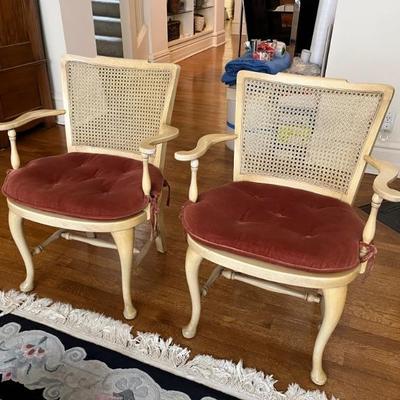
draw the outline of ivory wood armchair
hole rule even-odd
[[[343,80],[304,77],[285,74],[269,75],[243,71],[238,74],[233,182],[198,195],[197,178],[198,160],[213,144],[232,139],[232,134],[213,134],[202,137],[194,150],[175,152],[176,160],[190,162],[192,173],[188,200],[183,210],[182,221],[187,234],[186,275],[192,302],[192,315],[189,323],[182,331],[184,337],[193,338],[196,334],[201,308],[201,298],[219,276],[244,282],[271,291],[289,295],[311,302],[320,303],[323,319],[314,345],[311,378],[315,384],[322,385],[328,380],[321,363],[324,349],[341,316],[345,303],[348,285],[360,274],[364,273],[375,252],[373,244],[377,213],[382,200],[400,201],[400,193],[387,186],[398,174],[397,169],[387,163],[374,160],[369,156],[393,94],[393,89],[387,85],[353,84]],[[371,213],[365,226],[351,207],[367,162],[381,171],[375,181]],[[201,289],[198,278],[199,266],[204,258],[218,265]]]
[[[120,256],[125,319],[132,319],[137,314],[131,299],[131,273],[132,263],[138,264],[143,258],[154,238],[158,252],[165,252],[165,238],[163,218],[164,192],[168,189],[162,173],[165,161],[166,143],[178,136],[178,130],[170,125],[180,67],[172,64],[151,64],[144,61],[98,57],[92,59],[67,55],[62,61],[62,76],[65,110],[39,110],[28,113],[12,121],[0,123],[0,130],[7,130],[11,145],[11,163],[14,170],[7,175],[3,188],[9,207],[9,224],[12,236],[24,261],[27,275],[20,288],[24,293],[34,288],[34,270],[32,255],[40,253],[45,247],[58,238],[76,240],[93,245],[117,250]],[[38,118],[64,114],[68,154],[34,160],[21,169],[16,143],[16,128]],[[59,229],[41,244],[30,251],[24,237],[23,226],[24,219],[51,226]],[[153,234],[141,250],[134,249],[135,227],[150,220],[153,225]],[[96,233],[111,233],[114,242],[98,239]]]

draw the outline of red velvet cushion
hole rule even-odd
[[[183,212],[183,225],[188,234],[194,239],[208,246],[245,256],[280,265],[311,272],[333,272],[351,269],[359,265],[359,244],[362,237],[363,223],[351,206],[339,200],[305,191],[285,187],[247,182],[235,182],[201,194],[197,203],[186,203]]]
[[[108,155],[83,153],[76,152],[55,156],[42,158],[32,161],[25,166],[8,174],[2,189],[3,193],[9,198],[32,208],[78,218],[100,220],[115,220],[135,215],[144,209],[148,203],[148,199],[144,195],[141,184],[142,178],[142,162],[127,158]],[[152,183],[152,196],[157,195],[162,189],[164,182],[161,172],[155,167],[151,165],[149,166]]]

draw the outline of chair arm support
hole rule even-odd
[[[363,230],[363,242],[369,244],[372,242],[375,236],[376,228],[376,224],[378,212],[384,198],[385,200],[397,202],[400,201],[400,192],[390,188],[388,186],[397,176],[399,171],[395,166],[388,162],[384,161],[376,160],[369,156],[364,156],[364,159],[371,165],[379,171],[378,175],[375,179],[373,185],[374,193],[372,197],[370,214]],[[368,262],[363,262],[361,266],[360,273],[364,273],[366,270]],[[365,249],[360,251],[360,256],[363,257],[367,254]]]
[[[65,114],[65,110],[58,110],[42,109],[28,112],[23,114],[15,119],[7,122],[0,123],[0,131],[7,130],[12,130],[22,126],[37,119]]]
[[[151,180],[149,170],[149,157],[153,155],[156,151],[156,145],[169,141],[176,138],[179,134],[179,129],[168,125],[162,125],[160,129],[160,134],[157,136],[149,138],[145,140],[140,144],[139,149],[142,155],[143,163],[142,188],[143,191],[146,196],[149,196],[151,191]]]
[[[187,151],[179,151],[175,153],[175,159],[181,161],[192,161],[197,159],[204,155],[212,145],[222,142],[236,139],[238,135],[230,134],[209,134],[201,137],[198,141],[196,146],[193,150]]]
[[[195,149],[188,151],[180,151],[175,153],[175,159],[181,161],[190,161],[191,169],[191,180],[189,190],[189,200],[193,202],[197,201],[198,196],[197,173],[199,165],[199,158],[205,154],[209,148],[213,145],[225,141],[237,139],[237,135],[229,134],[209,134],[200,138],[198,141]]]
[[[391,189],[388,185],[396,179],[400,170],[392,164],[386,161],[377,160],[369,156],[365,156],[364,158],[368,163],[379,171],[378,175],[373,182],[373,186],[374,192],[384,199],[393,202],[400,202],[400,191],[394,190],[396,189]]]
[[[167,125],[162,125],[159,135],[154,137],[149,138],[143,141],[140,145],[139,149],[142,154],[153,155],[155,152],[155,146],[159,144],[167,142],[174,139],[178,137],[179,133],[179,129],[175,127]]]
[[[16,137],[17,135],[15,129],[35,120],[47,117],[61,115],[65,113],[65,110],[51,110],[44,109],[40,110],[37,110],[25,113],[13,120],[6,122],[0,123],[0,131],[7,130],[10,143],[11,151],[11,164],[13,169],[18,169],[20,166],[20,159],[17,148],[16,141]]]

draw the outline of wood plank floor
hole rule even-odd
[[[293,381],[309,389],[317,388],[309,379],[312,348],[320,319],[318,306],[304,303],[300,300],[266,292],[238,282],[219,280],[204,301],[202,315],[197,337],[187,341],[180,334],[181,327],[189,320],[190,304],[184,273],[185,237],[179,221],[180,209],[187,197],[189,165],[173,161],[174,150],[191,148],[202,134],[225,131],[226,112],[224,87],[219,81],[224,62],[231,57],[232,47],[229,41],[226,46],[204,52],[181,63],[182,70],[172,124],[180,128],[181,135],[168,149],[166,175],[172,187],[171,206],[165,211],[168,230],[168,254],[158,254],[153,247],[141,266],[135,269],[132,284],[134,302],[140,314],[132,323],[136,330],[157,332],[166,337],[171,336],[179,343],[192,349],[194,353],[210,353],[216,357],[238,361],[242,359],[246,365],[272,373],[279,381],[277,387],[283,390]],[[343,318],[326,348],[325,367],[330,379],[323,389],[343,399],[400,399],[400,235],[379,223],[376,240],[379,252],[374,270],[365,280],[361,277],[351,285]],[[37,277],[35,290],[38,294],[72,304],[76,307],[92,309],[121,320],[122,312],[119,265],[117,256],[113,251],[91,247],[78,243],[58,241],[35,259]],[[17,287],[24,278],[24,267],[8,231],[6,202],[3,196],[0,200],[0,289],[6,290]],[[23,162],[39,157],[66,152],[62,126],[50,129],[39,129],[19,136],[18,143]],[[212,149],[200,162],[200,189],[205,190],[230,181],[232,176],[232,153],[222,144]],[[29,222],[26,225],[27,238],[32,245],[41,242],[52,230]],[[370,201],[372,176],[365,175],[356,205],[364,204]],[[2,181],[9,166],[9,150],[0,152],[0,180]],[[213,266],[206,262],[201,269],[201,276],[204,280]]]

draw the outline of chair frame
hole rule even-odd
[[[191,165],[191,179],[189,191],[189,200],[196,203],[198,196],[197,174],[199,166],[199,160],[213,144],[235,139],[235,147],[233,181],[248,181],[273,184],[306,190],[336,198],[351,204],[356,194],[367,162],[380,171],[373,185],[374,192],[371,211],[363,232],[363,241],[369,245],[375,236],[377,213],[383,199],[391,201],[400,201],[400,192],[389,188],[388,184],[396,178],[399,172],[397,168],[386,162],[374,160],[369,156],[393,94],[393,89],[388,85],[353,84],[344,80],[303,77],[281,73],[274,76],[245,71],[241,71],[238,76],[236,111],[236,134],[214,134],[206,135],[199,139],[196,148],[190,151],[180,151],[175,153],[175,158],[180,161],[188,161]],[[242,108],[241,93],[246,78],[253,78],[318,87],[340,89],[351,89],[383,92],[383,97],[374,121],[370,128],[348,190],[344,195],[329,189],[274,177],[255,175],[244,175],[240,173],[241,147],[238,138],[240,137]],[[321,366],[324,349],[342,314],[345,303],[348,285],[360,274],[364,274],[368,262],[362,262],[352,270],[333,273],[314,273],[293,269],[215,249],[198,242],[187,234],[188,245],[185,264],[186,275],[192,304],[192,312],[190,322],[181,330],[184,338],[193,338],[196,334],[201,311],[201,295],[205,296],[213,283],[219,276],[240,281],[274,292],[290,295],[311,302],[320,303],[322,320],[313,350],[311,378],[316,385],[324,385],[328,377]],[[209,260],[217,265],[204,285],[200,288],[198,276],[200,265],[203,259]],[[360,257],[366,254],[361,250]]]
[[[151,182],[148,165],[151,163],[163,171],[166,151],[166,143],[178,136],[179,130],[170,124],[180,70],[179,66],[171,64],[150,64],[146,61],[140,60],[118,59],[106,57],[87,58],[69,55],[62,58],[61,67],[65,110],[37,110],[26,113],[12,121],[0,123],[0,130],[7,130],[11,149],[11,164],[13,169],[18,169],[20,165],[20,158],[17,149],[16,140],[17,135],[15,129],[35,120],[65,114],[65,127],[68,152],[85,152],[107,154],[136,159],[143,161],[142,190],[146,196],[150,196]],[[159,135],[144,140],[140,146],[140,155],[130,152],[86,146],[73,146],[72,141],[72,133],[69,117],[70,112],[69,107],[66,74],[66,62],[71,61],[78,61],[103,66],[137,68],[168,69],[172,74],[172,84],[166,99],[168,106],[162,118]],[[152,235],[140,251],[134,247],[135,233],[135,227],[151,219],[150,203],[141,213],[120,220],[102,221],[74,218],[38,210],[22,205],[15,201],[7,199],[9,210],[9,225],[12,236],[23,259],[26,270],[26,279],[20,284],[20,291],[29,292],[34,288],[34,269],[32,255],[42,252],[47,245],[60,238],[68,240],[75,240],[100,247],[118,250],[121,265],[122,287],[124,306],[123,316],[127,319],[134,319],[137,313],[131,298],[131,273],[133,262],[136,266],[141,262],[154,239],[158,251],[162,253],[166,251],[164,217],[163,219],[164,197],[161,192],[158,201],[159,211],[157,218],[157,224],[156,235]],[[23,219],[54,227],[59,229],[43,242],[30,251],[24,235],[23,226]],[[110,233],[115,243],[96,238],[96,233]],[[69,232],[69,230],[85,232],[85,236]]]

